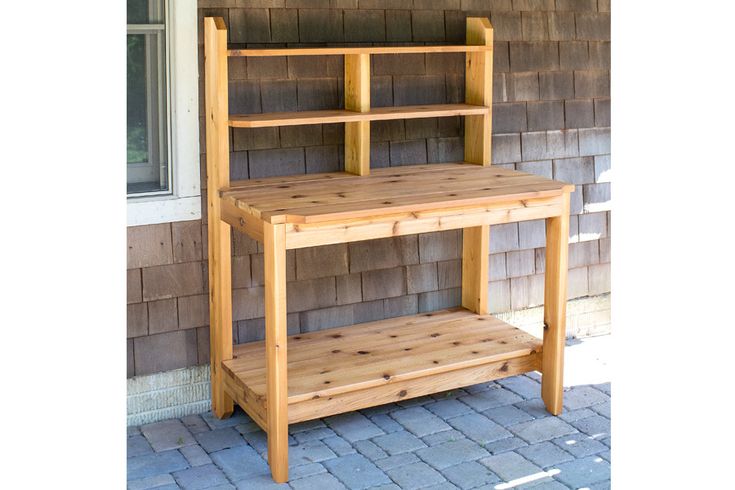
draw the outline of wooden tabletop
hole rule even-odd
[[[357,218],[378,217],[395,213],[459,207],[554,196],[573,191],[573,185],[518,171],[461,163],[446,163],[374,169],[369,176],[357,176],[342,172],[327,173],[280,177],[233,182],[231,187],[221,192],[223,199],[229,200],[244,212],[271,223],[314,223]]]

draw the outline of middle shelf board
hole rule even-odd
[[[537,369],[542,347],[541,340],[490,315],[479,315],[462,308],[444,310],[289,336],[287,346],[289,423],[341,412],[384,398],[390,402],[437,391],[436,388],[451,389]],[[230,389],[240,400],[246,400],[246,409],[264,415],[266,399],[265,348],[263,341],[234,346],[233,359],[222,362]]]
[[[265,113],[241,115],[229,115],[229,126],[239,128],[257,128],[268,127],[351,122],[441,117],[490,114],[490,107],[467,104],[437,104],[433,105],[394,106],[373,108],[365,112],[359,112],[340,109],[336,110],[329,110]]]

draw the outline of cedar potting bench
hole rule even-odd
[[[491,166],[492,26],[486,18],[467,18],[466,46],[336,47],[227,50],[227,30],[222,18],[205,18],[205,74],[212,409],[218,418],[230,416],[236,401],[268,435],[268,460],[274,481],[288,480],[288,424],[447,390],[535,370],[542,372],[541,395],[549,413],[560,414],[562,407],[562,369],[565,326],[569,205],[573,185],[526,173]],[[462,228],[463,232],[461,307],[287,336],[286,250],[291,249]],[[228,57],[305,56],[344,55],[344,109],[235,115],[228,112]],[[488,273],[490,225],[534,219],[546,219],[546,250],[543,339],[537,338],[488,314]],[[250,128],[327,123],[345,123],[345,171],[236,181],[229,180],[229,128]],[[370,57],[374,54],[465,52],[465,103],[370,108]],[[370,169],[370,121],[436,117],[464,115],[464,162]],[[264,252],[265,341],[232,346],[231,227],[262,243]]]

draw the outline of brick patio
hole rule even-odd
[[[266,435],[239,408],[229,420],[218,420],[208,413],[128,428],[128,489],[227,489],[291,488],[296,489],[414,489],[529,488],[546,489],[585,488],[598,489],[610,487],[610,386],[605,359],[609,336],[569,342],[567,350],[564,413],[556,418],[546,413],[540,398],[539,375],[533,373],[407,401],[297,424],[290,426],[290,484],[273,484],[266,461]]]

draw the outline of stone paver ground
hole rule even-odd
[[[137,489],[319,489],[519,489],[610,488],[610,385],[604,358],[609,341],[605,337],[568,343],[565,381],[564,414],[553,418],[541,408],[539,374],[533,373],[323,419],[290,426],[289,484],[273,484],[266,462],[266,435],[238,408],[230,419],[219,421],[209,413],[128,428],[128,489]]]

